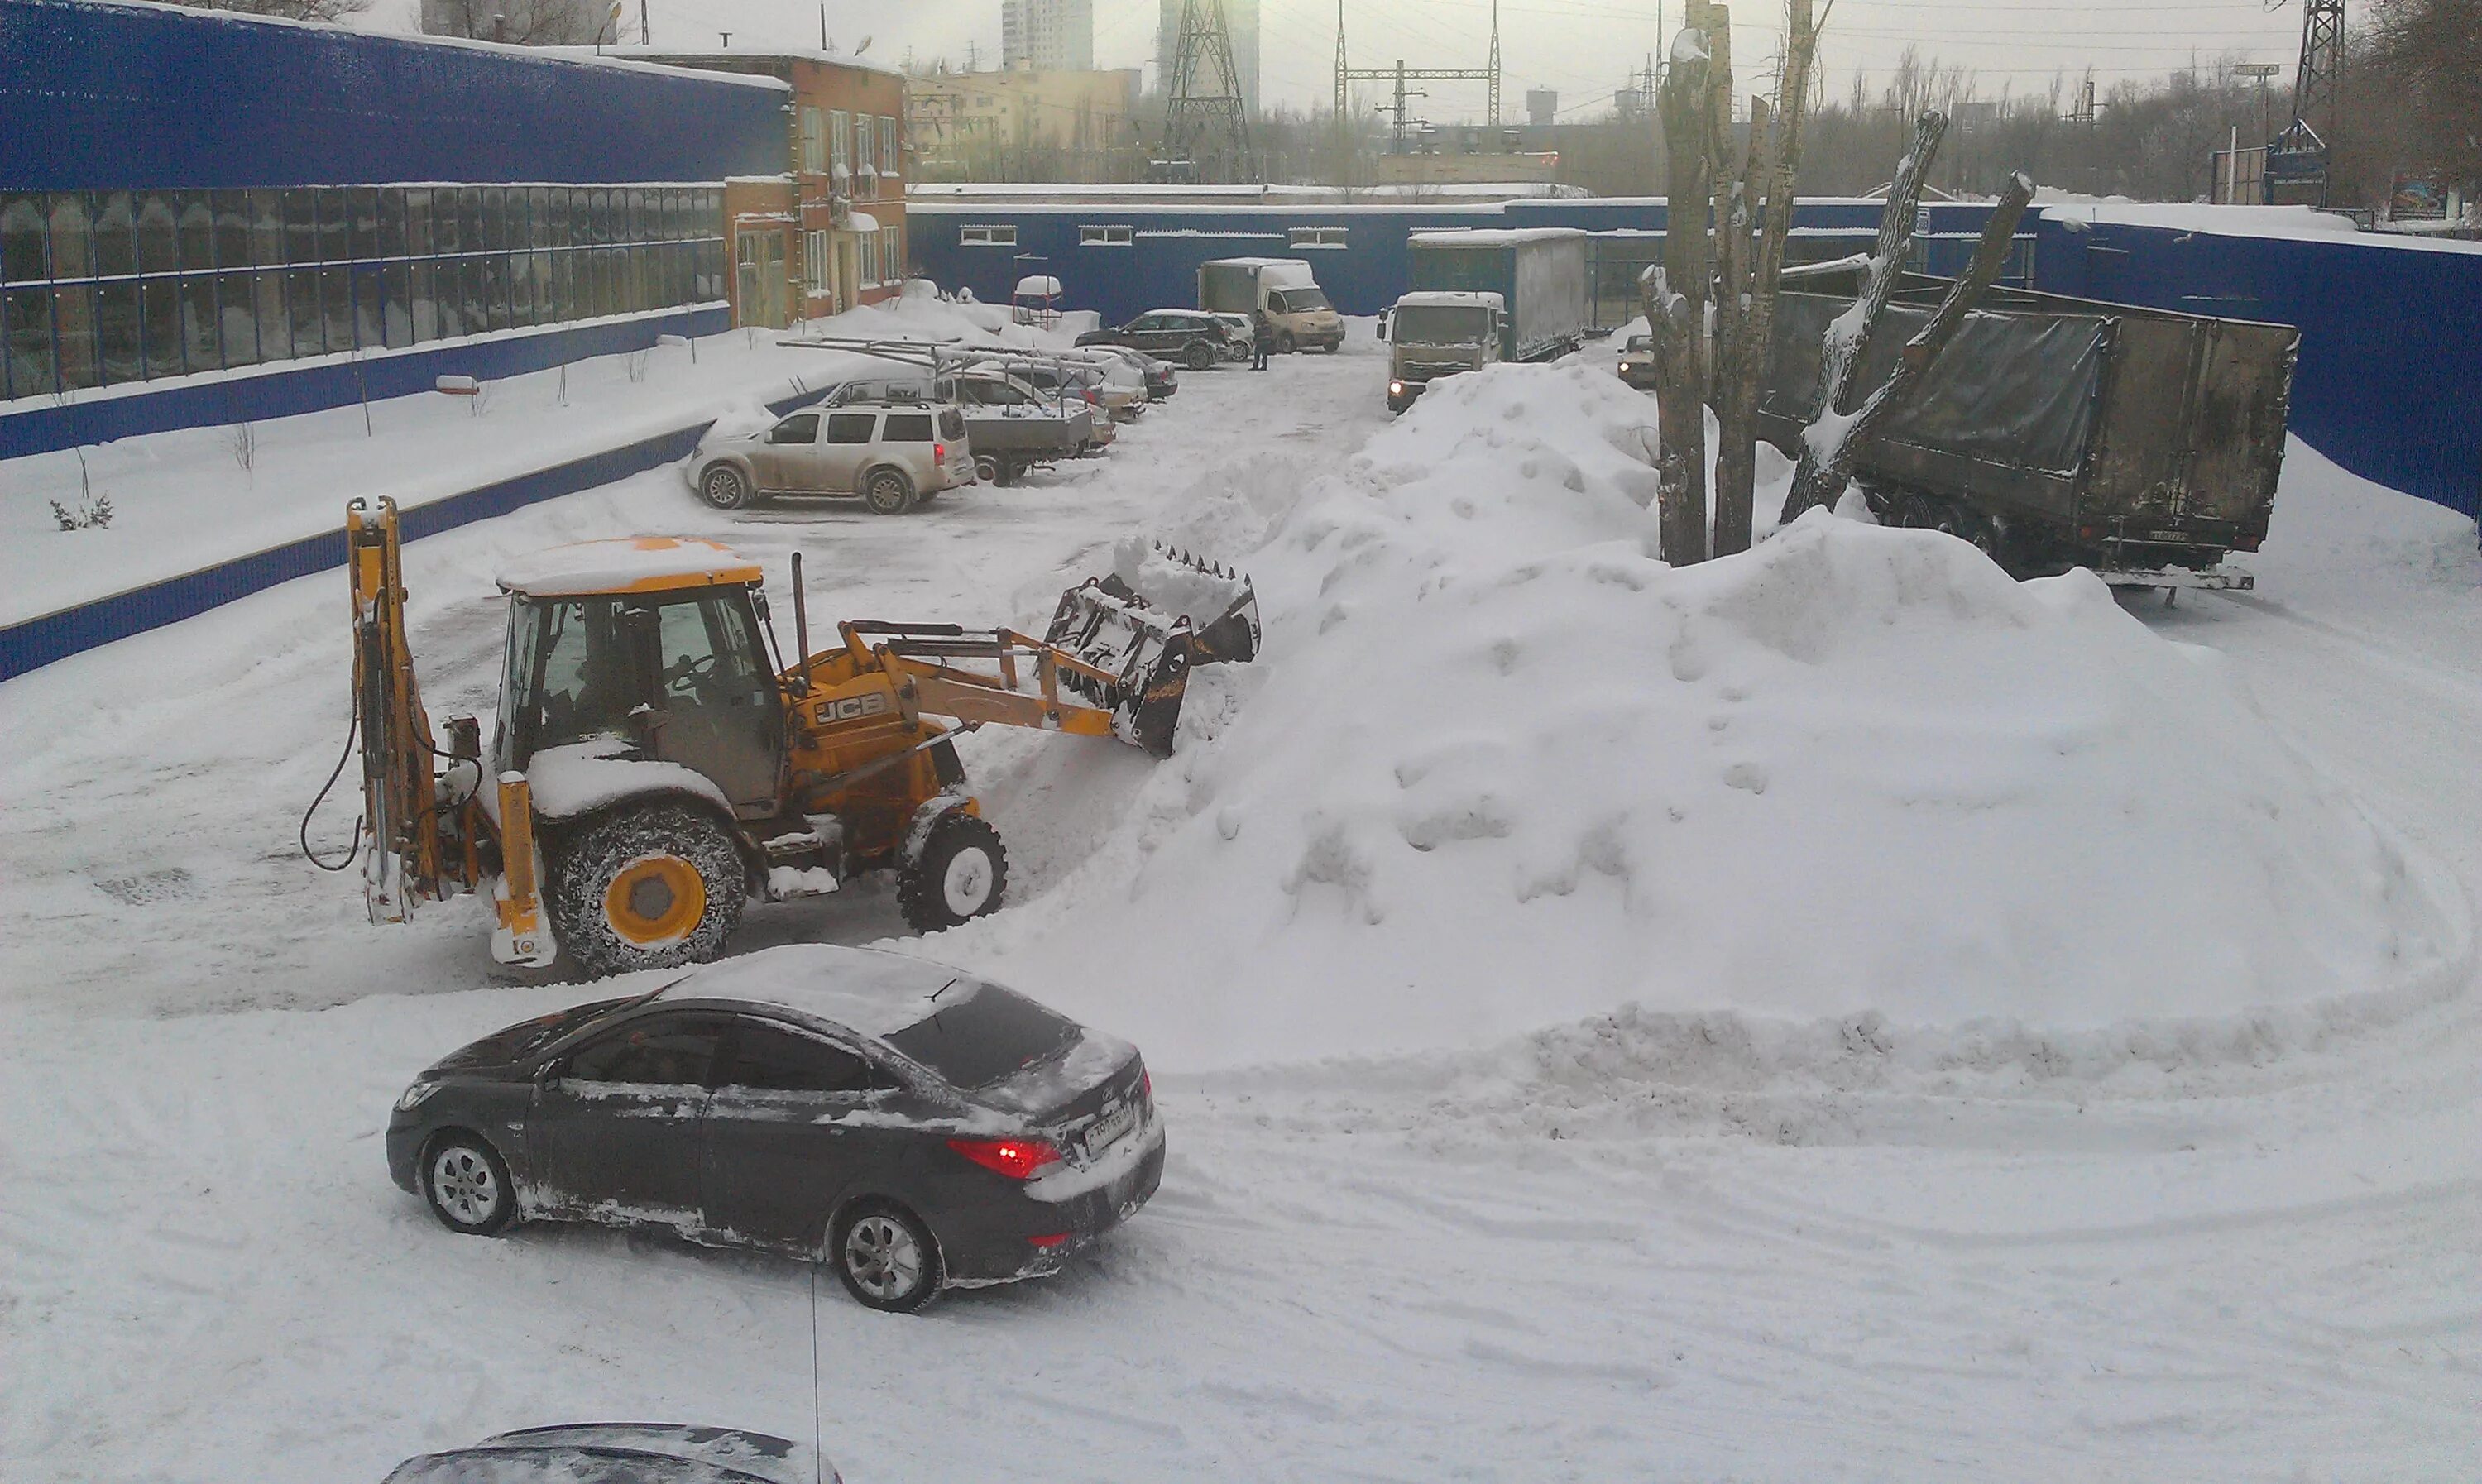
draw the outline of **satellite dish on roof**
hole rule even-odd
[[[853,54],[857,57],[866,52],[876,37],[867,35],[863,39],[856,47]]]

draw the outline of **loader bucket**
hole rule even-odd
[[[1250,661],[1258,650],[1259,629],[1254,592],[1245,576],[1155,547],[1158,559],[1140,566],[1141,577],[1162,601],[1152,601],[1116,572],[1064,592],[1044,638],[1119,679],[1107,686],[1079,676],[1064,676],[1064,682],[1095,703],[1112,709],[1122,734],[1156,757],[1170,756],[1191,668],[1197,664]],[[1201,628],[1193,625],[1194,605],[1203,599],[1216,615]]]

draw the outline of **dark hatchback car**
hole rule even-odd
[[[1143,1061],[1129,1044],[1090,1031],[1016,993],[916,958],[865,950],[794,945],[707,967],[632,998],[597,1001],[505,1029],[453,1053],[424,1073],[399,1100],[385,1140],[391,1176],[455,1232],[494,1235],[518,1219],[566,1219],[659,1228],[699,1242],[761,1248],[832,1262],[856,1299],[876,1308],[910,1312],[948,1286],[981,1285],[1044,1275],[1139,1208],[1159,1186],[1165,1145]]]
[[[1076,345],[1112,345],[1128,347],[1197,371],[1209,370],[1225,358],[1226,329],[1206,311],[1175,308],[1154,310],[1138,316],[1122,326],[1100,329],[1078,335]]]

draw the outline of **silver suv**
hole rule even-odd
[[[762,496],[858,496],[876,514],[896,516],[944,490],[975,482],[977,476],[964,420],[956,407],[916,405],[885,407],[852,406],[793,411],[762,433],[707,437],[685,468],[693,488],[711,507],[736,510]]]

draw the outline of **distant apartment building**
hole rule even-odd
[[[907,77],[893,68],[844,54],[799,51],[676,52],[629,48],[628,58],[677,66],[778,78],[790,87],[781,174],[727,179],[724,196],[736,323],[782,327],[797,319],[821,317],[895,296],[906,272]]]
[[[1259,0],[1201,0],[1201,3],[1220,3],[1224,10],[1241,93],[1248,112],[1254,117],[1259,111],[1260,72]],[[1157,62],[1157,89],[1168,93],[1174,77],[1185,0],[1160,0]]]
[[[1133,117],[1143,76],[1138,68],[1077,72],[1022,70],[915,75],[908,80],[909,133],[922,176],[945,181],[1024,179],[1037,171],[1045,178],[1093,181],[1106,178],[1113,151],[1133,142]]]
[[[1002,66],[1005,69],[1057,72],[1091,72],[1094,68],[1094,0],[1003,0]]]

